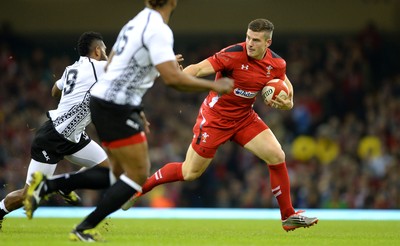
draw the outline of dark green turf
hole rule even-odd
[[[107,241],[104,245],[144,245],[149,246],[158,245],[162,246],[173,245],[242,245],[246,246],[255,245],[289,245],[294,246],[307,245],[333,245],[337,246],[346,245],[356,246],[375,245],[400,245],[400,221],[321,221],[316,225],[306,229],[302,228],[288,233],[283,230],[279,220],[214,220],[144,219],[106,219],[98,228]],[[0,234],[0,245],[41,245],[82,245],[81,243],[68,241],[68,234],[74,225],[79,223],[80,219],[48,219],[40,218],[29,220],[22,218],[7,218],[3,226],[3,230]]]

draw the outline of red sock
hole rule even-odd
[[[270,173],[270,180],[272,192],[277,199],[279,206],[281,214],[281,219],[283,220],[287,218],[291,215],[295,213],[294,209],[291,202],[290,191],[290,183],[285,161],[283,163],[275,165],[268,165]]]
[[[183,181],[182,168],[182,163],[180,162],[176,162],[172,163],[169,163],[164,166],[155,172],[152,176],[148,178],[142,187],[142,194],[144,194],[148,192],[158,185],[177,181]]]

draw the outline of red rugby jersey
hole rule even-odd
[[[220,115],[225,119],[229,119],[233,120],[240,119],[247,116],[250,112],[258,94],[269,80],[276,78],[284,80],[286,71],[286,61],[268,48],[265,57],[261,60],[257,60],[247,56],[246,47],[246,43],[242,42],[225,48],[207,59],[212,65],[216,73],[216,79],[223,77],[228,77],[234,79],[234,89],[231,93],[220,96],[215,91],[210,91],[203,104],[215,113]]]

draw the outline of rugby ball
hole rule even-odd
[[[268,82],[262,90],[262,96],[266,104],[272,104],[271,100],[275,100],[277,96],[278,97],[288,97],[289,93],[289,90],[286,84],[283,80],[279,79],[273,79]]]

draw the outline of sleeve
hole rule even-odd
[[[156,31],[152,32],[151,36],[144,40],[145,44],[149,51],[151,60],[154,65],[157,65],[167,61],[172,61],[176,60],[174,51],[173,50],[173,34],[170,28],[166,26],[164,26]]]
[[[107,61],[99,61],[95,63],[95,68],[96,72],[97,80],[99,80],[99,78],[103,75],[105,71],[105,67],[107,63]]]
[[[282,80],[285,80],[286,70],[286,61],[284,59],[280,58],[279,61],[279,67],[277,68],[278,74],[277,72],[277,77]]]
[[[56,85],[59,90],[62,90],[64,86],[64,82],[66,77],[67,69],[65,69],[63,74],[62,77],[55,82]]]
[[[212,56],[206,59],[211,63],[211,64],[216,72],[218,72],[224,70],[230,70],[231,66],[232,68],[233,59],[226,51],[225,53],[226,48],[216,53]]]

